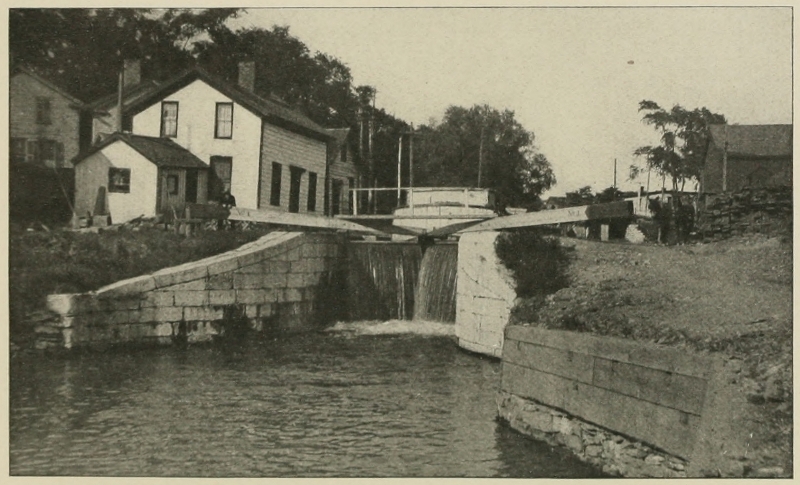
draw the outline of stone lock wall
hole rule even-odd
[[[167,268],[154,273],[117,282],[90,293],[49,295],[47,308],[56,315],[53,320],[37,328],[37,348],[62,348],[93,347],[111,344],[137,343],[170,344],[176,341],[197,342],[209,340],[223,331],[225,321],[239,317],[245,318],[255,330],[275,329],[295,331],[316,327],[337,305],[334,293],[341,275],[344,241],[340,235],[281,232],[273,232],[253,242],[226,253],[183,265]]]
[[[498,400],[499,416],[516,429],[533,437],[568,447],[580,458],[601,466],[606,472],[631,477],[737,476],[735,463],[746,451],[746,437],[740,436],[730,424],[736,422],[734,400],[725,378],[724,363],[715,358],[622,339],[523,326],[511,326],[506,329],[501,390]]]
[[[495,231],[464,233],[458,242],[458,262],[455,331],[460,347],[472,351],[500,358],[503,351],[503,336],[516,296],[513,280],[509,272],[496,256],[494,243],[500,233]]]

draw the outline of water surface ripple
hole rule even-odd
[[[211,347],[86,354],[64,358],[23,357],[11,361],[10,412],[10,470],[12,475],[279,477],[329,476],[368,477],[392,476],[399,477],[595,477],[599,473],[562,451],[527,439],[495,421],[495,397],[500,381],[500,364],[458,350],[451,338],[413,335],[359,335],[331,332],[251,342],[238,352]]]

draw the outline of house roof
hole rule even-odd
[[[28,67],[20,66],[16,66],[12,75],[12,76],[21,74],[25,74],[33,78],[50,89],[61,95],[72,103],[76,109],[81,109],[86,108],[87,104],[70,94],[65,90],[49,80],[40,75]]]
[[[722,149],[727,149],[728,156],[753,157],[784,157],[792,155],[792,125],[710,125],[709,129],[712,142]]]
[[[201,80],[231,99],[270,123],[322,141],[329,141],[332,136],[326,129],[320,126],[303,114],[284,103],[273,99],[267,99],[215,76],[200,68],[196,67],[183,72],[164,82],[148,90],[125,105],[124,109],[127,114],[135,114],[142,111],[160,99],[165,98],[197,80]]]
[[[351,130],[348,126],[345,128],[330,128],[325,130],[341,145],[345,142]]]
[[[151,80],[141,82],[123,89],[123,106],[128,106],[143,96],[147,95],[150,91],[158,87],[159,83]],[[118,104],[118,94],[115,90],[115,92],[100,98],[90,103],[89,106],[95,111],[103,112],[113,108]]]
[[[98,144],[73,159],[73,165],[83,161],[91,155],[116,142],[121,141],[127,144],[157,166],[171,168],[208,168],[208,165],[196,156],[170,139],[143,136],[126,133],[114,133]]]

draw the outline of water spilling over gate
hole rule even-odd
[[[349,243],[348,252],[348,315],[350,321],[371,320],[410,319],[444,322],[455,322],[455,303],[458,248],[456,244],[439,244],[428,247],[423,256],[421,247],[416,243],[360,242]]]
[[[443,322],[455,322],[456,314],[456,287],[458,244],[444,243],[431,246],[426,250],[422,259],[415,296],[415,304],[414,319]]]
[[[414,290],[422,256],[421,248],[418,244],[379,242],[351,242],[348,246],[348,296],[348,315],[350,321],[373,320],[409,319],[413,316],[414,298]]]

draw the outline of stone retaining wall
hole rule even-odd
[[[725,193],[707,197],[705,208],[698,216],[697,231],[705,239],[723,239],[733,236],[754,233],[769,234],[790,234],[793,210],[792,198],[793,190],[791,186],[777,186],[771,187],[744,189],[735,193]]]
[[[632,477],[737,476],[742,469],[737,464],[746,448],[746,439],[731,431],[731,424],[736,421],[730,409],[735,398],[726,391],[724,365],[718,359],[627,340],[521,326],[511,326],[506,329],[501,392],[498,402],[499,416],[516,429],[531,436],[568,447],[582,459],[602,466],[609,473]]]
[[[500,358],[503,351],[503,333],[508,321],[516,296],[513,279],[509,272],[497,257],[494,244],[496,239],[500,233],[496,231],[484,231],[462,234],[458,244],[458,258],[455,331],[460,348]]]
[[[154,273],[117,282],[90,293],[48,295],[48,309],[55,314],[55,319],[37,327],[37,348],[60,348],[93,347],[111,344],[135,343],[170,344],[177,341],[196,342],[208,340],[224,331],[224,323],[236,319],[246,319],[255,330],[275,329],[295,331],[311,328],[319,324],[336,304],[332,291],[341,286],[343,240],[339,235],[323,234],[274,232],[229,252],[194,262],[164,269]]]

